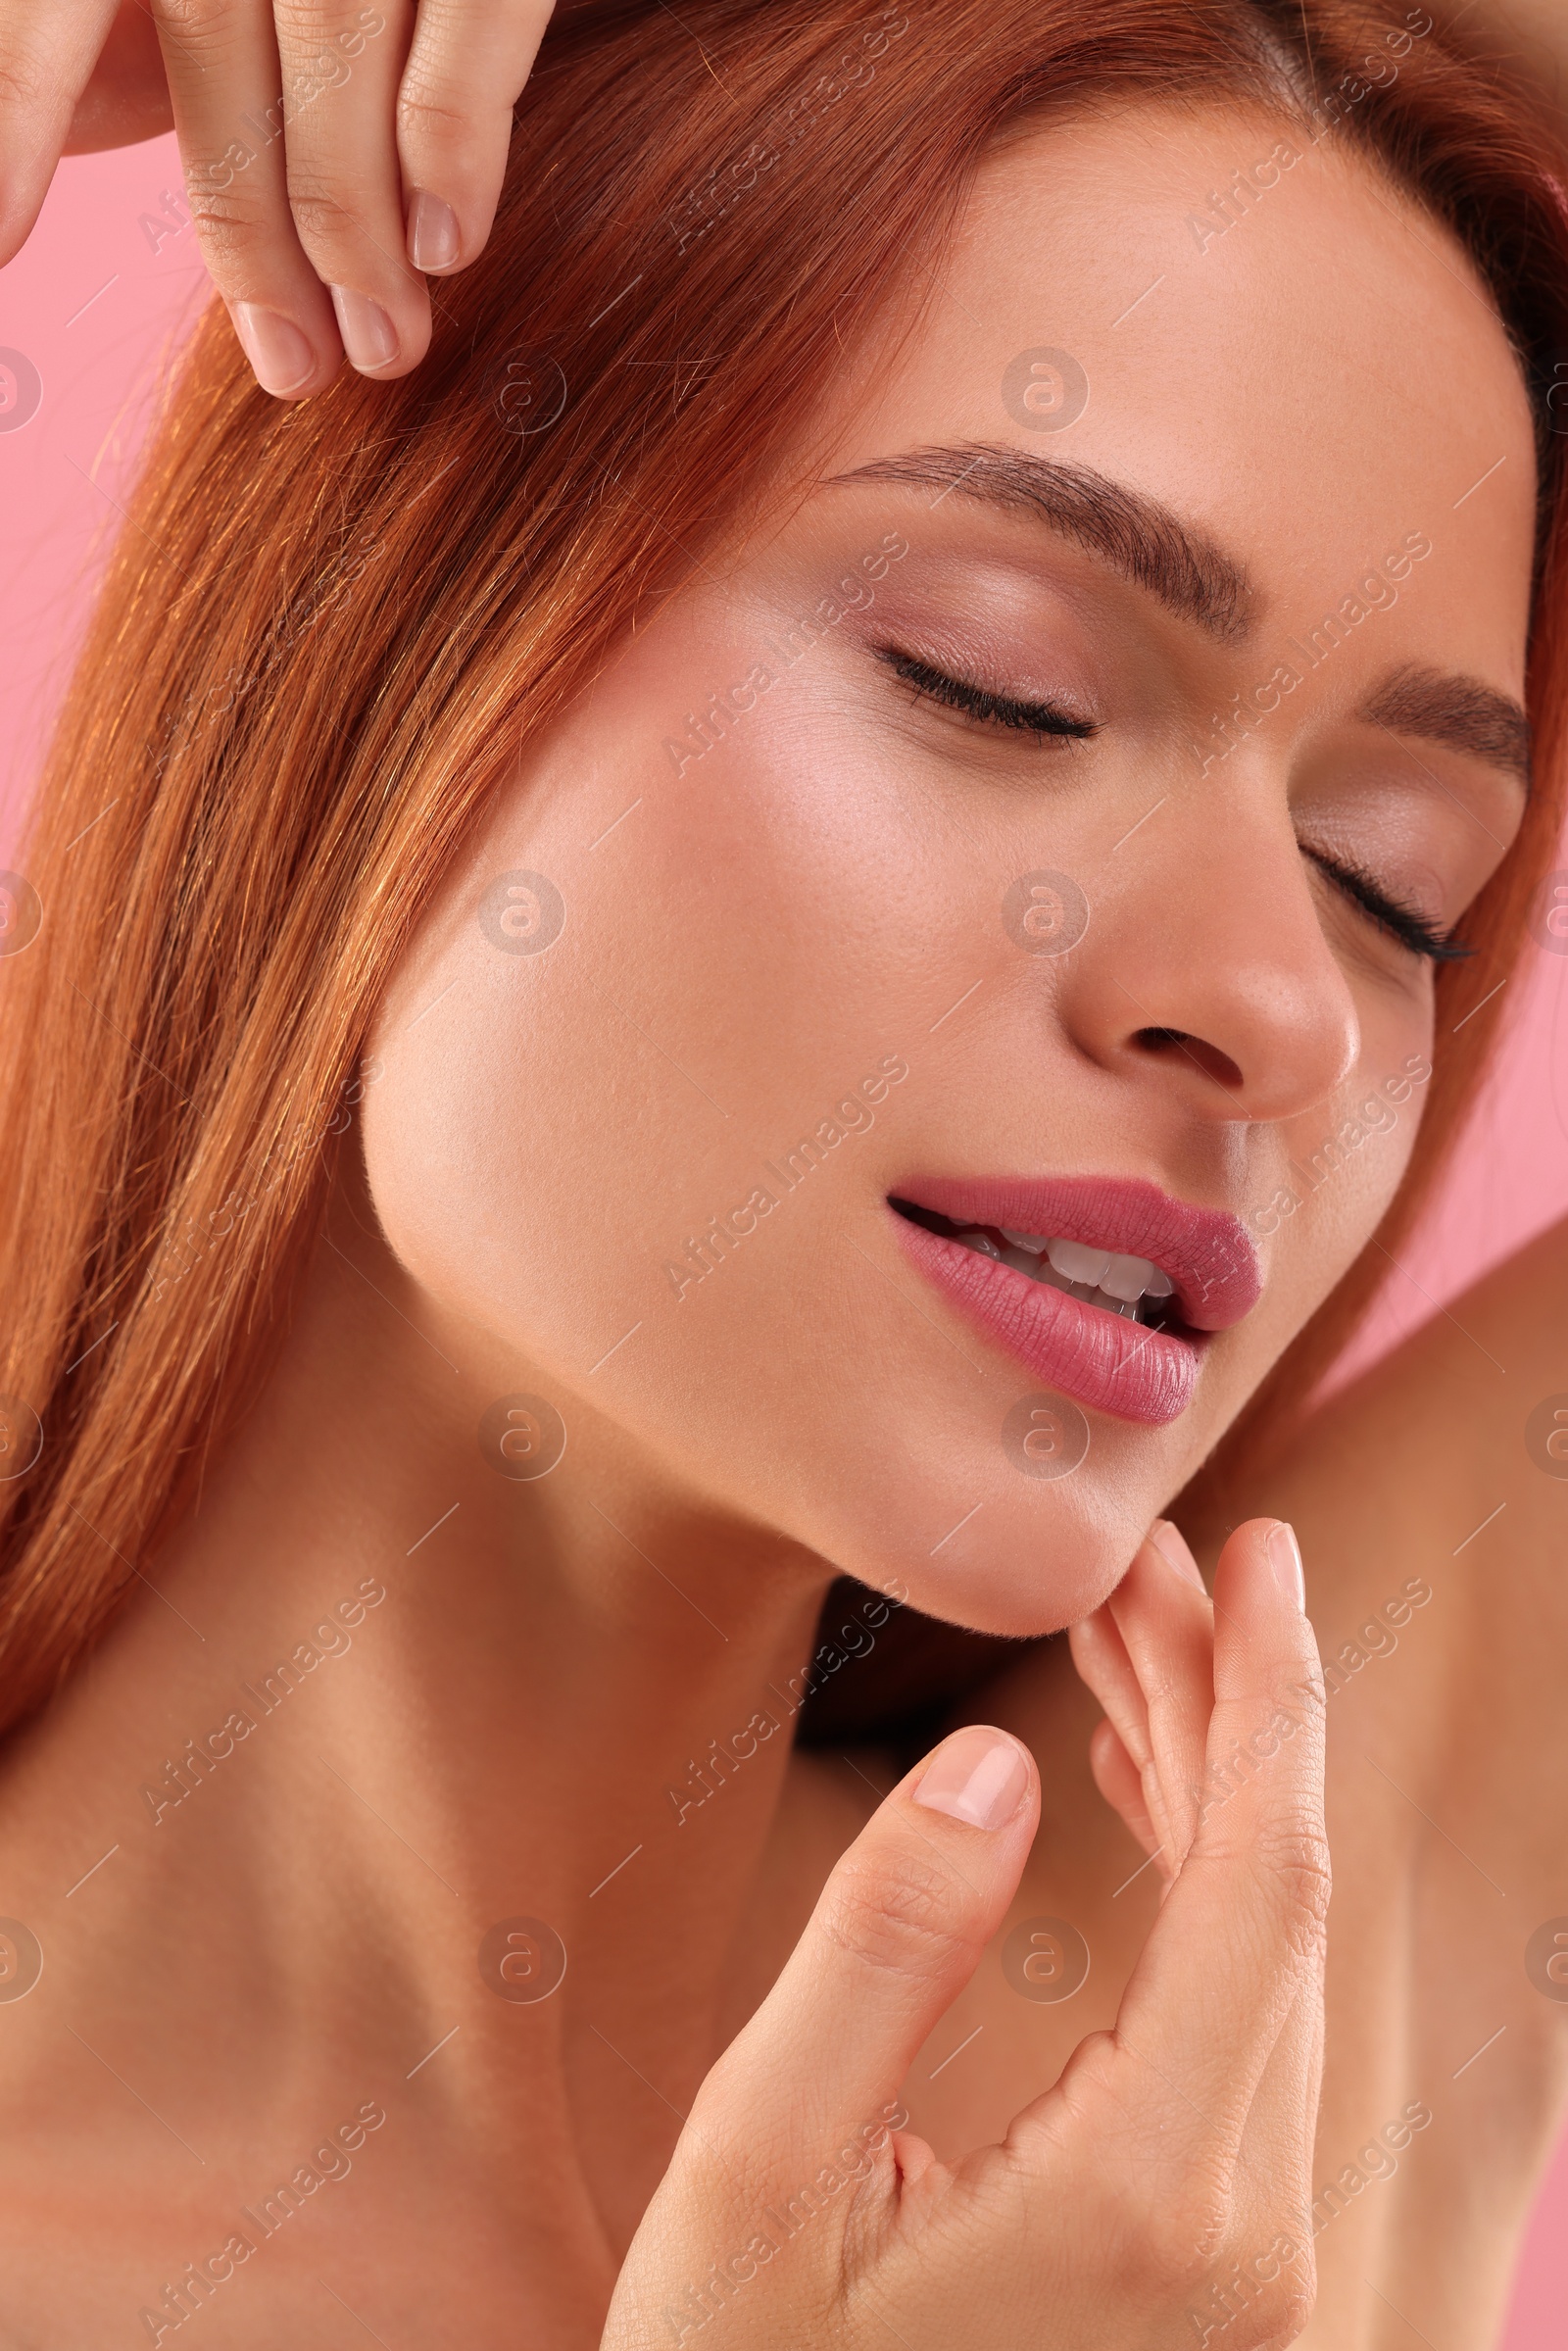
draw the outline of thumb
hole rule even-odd
[[[810,2153],[874,2122],[887,2129],[890,2107],[920,2045],[972,1975],[1013,1896],[1039,1822],[1039,1778],[1029,1749],[1001,1729],[968,1725],[946,1739],[894,1788],[832,1872],[804,1934],[769,1995],[708,2078],[700,2102],[709,2126],[733,2121],[749,2142]]]

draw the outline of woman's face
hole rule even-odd
[[[369,1186],[392,1247],[435,1311],[565,1422],[564,1482],[638,1462],[721,1514],[767,1527],[870,1584],[902,1577],[916,1606],[986,1630],[1038,1633],[1084,1615],[1374,1229],[1410,1155],[1433,1044],[1432,956],[1506,849],[1523,808],[1519,721],[1535,486],[1528,402],[1495,317],[1455,246],[1342,150],[1250,113],[1141,107],[1036,130],[991,158],[912,331],[853,352],[806,500],[661,612],[522,767],[399,971],[371,1042],[385,1071],[365,1104]]]

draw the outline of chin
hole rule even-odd
[[[841,1571],[880,1591],[890,1592],[923,1613],[972,1632],[1020,1640],[1052,1635],[1093,1613],[1121,1582],[1157,1508],[1161,1488],[1145,1478],[1151,1499],[1141,1518],[1122,1481],[1089,1475],[1087,1461],[1068,1474],[1017,1494],[996,1482],[977,1507],[961,1498],[979,1492],[980,1480],[949,1487],[945,1499],[955,1531],[933,1547],[923,1496],[891,1519],[846,1531],[829,1551]]]

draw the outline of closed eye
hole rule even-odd
[[[969,679],[956,677],[896,648],[878,647],[876,656],[920,699],[929,700],[978,723],[1040,737],[1087,741],[1100,731],[1095,722],[1078,717],[1058,705],[1004,695]],[[1366,871],[1315,851],[1303,852],[1337,890],[1358,907],[1381,930],[1415,955],[1437,962],[1466,958],[1476,952],[1449,932],[1442,931],[1414,908],[1392,897]]]
[[[1099,732],[1095,722],[1079,718],[1056,704],[1021,699],[998,693],[973,681],[951,675],[893,647],[880,647],[876,655],[920,699],[929,700],[980,723],[1036,736],[1085,740]]]
[[[1416,910],[1394,899],[1360,868],[1347,864],[1309,848],[1302,851],[1338,891],[1359,906],[1382,931],[1397,940],[1412,954],[1438,961],[1460,959],[1476,952],[1451,934],[1440,931]]]

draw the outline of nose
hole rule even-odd
[[[1228,795],[1222,807],[1196,798],[1173,810],[1173,823],[1123,866],[1109,860],[1089,892],[1093,915],[1061,1006],[1078,1045],[1104,1067],[1158,1071],[1199,1115],[1216,1121],[1273,1122],[1287,1119],[1328,1098],[1353,1069],[1360,1050],[1360,1025],[1350,986],[1323,931],[1286,806],[1248,792],[1245,805]]]

